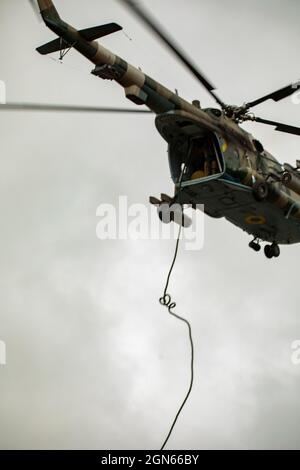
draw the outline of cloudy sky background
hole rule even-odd
[[[185,326],[168,315],[158,303],[173,254],[174,241],[99,241],[96,237],[96,208],[103,202],[117,204],[119,195],[127,195],[130,202],[147,203],[149,194],[172,193],[165,143],[155,129],[152,116],[83,115],[10,112],[0,115],[1,156],[0,186],[1,250],[0,338],[7,344],[7,366],[0,368],[0,445],[1,449],[91,449],[156,449],[160,447],[187,388],[189,379],[189,344]],[[191,320],[195,345],[195,382],[192,395],[170,439],[169,449],[300,448],[300,367],[291,364],[291,342],[300,337],[298,246],[283,247],[281,259],[270,261],[248,249],[249,237],[225,221],[205,218],[205,248],[198,252],[180,250],[170,289],[178,305],[177,311]],[[258,97],[299,79],[299,28],[300,4],[295,0],[222,1],[218,0],[148,0],[147,5],[215,84],[225,101],[238,104]],[[27,2],[0,0],[0,79],[7,83],[7,100],[111,106],[127,105],[122,88],[91,76],[92,64],[71,51],[63,65],[37,54],[34,49],[54,37],[36,18]],[[178,88],[180,95],[190,100],[198,98],[204,107],[212,105],[211,98],[171,55],[118,2],[111,0],[56,0],[61,17],[79,29],[112,21],[120,23],[131,40],[121,32],[102,40],[105,45],[170,88]],[[299,137],[274,132],[272,128],[249,124],[245,127],[252,132],[282,161],[293,163],[300,155]],[[300,108],[288,99],[279,104],[267,103],[256,109],[261,117],[299,125]]]

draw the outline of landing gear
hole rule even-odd
[[[261,249],[261,247],[259,243],[255,238],[254,240],[249,243],[249,247],[255,251],[255,252],[259,252]]]
[[[265,245],[264,250],[265,255],[268,259],[277,258],[280,256],[280,249],[277,243],[275,242],[270,245]],[[259,252],[261,249],[260,241],[256,238],[249,243],[249,247],[255,251],[255,252]]]
[[[264,249],[265,256],[269,259],[276,258],[278,258],[280,255],[280,249],[277,243],[274,242],[272,245],[266,245]]]

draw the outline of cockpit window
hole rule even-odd
[[[178,182],[178,178],[182,169],[182,164],[187,167],[184,175],[182,181],[190,181],[210,176],[221,173],[223,171],[222,162],[222,156],[217,142],[213,134],[208,134],[203,137],[195,139],[192,139],[184,145],[170,145],[169,150],[169,154],[171,171],[174,182]]]
[[[258,164],[258,168],[266,173],[270,172],[279,172],[279,174],[282,170],[282,168],[279,162],[267,152],[264,153],[266,154],[261,154],[259,157]]]

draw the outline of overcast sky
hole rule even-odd
[[[0,115],[1,157],[0,185],[1,239],[0,339],[7,344],[7,365],[0,368],[0,448],[7,449],[69,448],[76,449],[159,449],[189,384],[189,343],[185,326],[171,317],[158,303],[174,251],[174,241],[101,241],[96,238],[96,210],[100,203],[117,203],[119,195],[128,195],[129,201],[146,203],[150,194],[172,193],[165,143],[155,129],[153,116],[81,115],[12,112]],[[180,250],[170,289],[177,303],[177,311],[191,320],[195,345],[195,382],[193,392],[170,439],[169,449],[300,448],[300,367],[291,363],[291,342],[300,337],[298,246],[283,247],[280,259],[271,261],[247,248],[250,238],[227,221],[205,218],[205,247],[199,252]],[[300,3],[295,0],[187,0],[147,0],[148,7],[217,86],[219,95],[227,102],[241,104],[300,79],[299,60],[299,31]],[[72,50],[62,65],[35,52],[35,48],[55,37],[37,20],[27,1],[0,0],[0,79],[7,83],[7,100],[111,106],[128,106],[122,88],[89,75],[93,65]],[[63,19],[80,29],[116,20],[127,34],[120,32],[103,40],[105,45],[187,99],[199,98],[203,106],[212,106],[211,98],[176,60],[115,0],[56,0],[56,5]],[[293,163],[300,155],[300,137],[282,134],[254,123],[246,125],[279,160]],[[256,109],[261,117],[299,125],[300,108],[288,99],[278,104],[269,102]]]

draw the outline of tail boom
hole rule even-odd
[[[60,18],[58,13],[52,1],[53,0],[37,0],[40,11],[41,14],[45,22],[49,19],[58,19]]]
[[[182,110],[205,118],[207,123],[207,116],[202,110],[197,108],[145,74],[141,71],[110,51],[94,40],[88,40],[83,37],[82,33],[66,23],[61,19],[52,1],[53,0],[38,0],[38,2],[45,24],[60,38],[67,44],[71,46],[95,65],[92,74],[103,79],[113,80],[122,86],[125,90],[126,97],[138,105],[145,105],[152,111],[157,114],[173,110]]]

